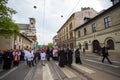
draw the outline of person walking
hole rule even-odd
[[[68,59],[67,63],[68,61],[68,66],[70,66],[70,68],[73,60],[73,55],[72,57],[73,51],[71,49],[67,49],[68,53],[67,54],[67,61]]]
[[[50,61],[50,49],[48,47],[46,53],[47,61]]]
[[[62,48],[58,51],[58,55],[59,65],[60,67],[64,67],[65,65],[65,53],[63,48]]]
[[[78,64],[78,63],[82,64],[80,57],[80,53],[79,49],[76,49],[75,54],[75,63]]]
[[[45,65],[46,53],[44,49],[42,49],[40,54],[41,56],[41,62],[44,67]]]
[[[103,64],[104,62],[105,57],[109,63],[112,64],[112,63],[108,57],[109,56],[108,51],[109,47],[104,45],[102,48],[102,53],[103,57],[102,62]]]
[[[20,57],[21,53],[20,50],[16,49],[18,50],[14,50],[13,53],[13,66],[18,66],[19,65]]]
[[[8,50],[4,52],[3,57],[3,69],[5,70],[9,70],[10,69],[12,64],[13,56],[12,52],[9,50]]]
[[[34,66],[33,60],[34,56],[33,51],[31,49],[27,50],[29,49],[25,50],[25,60],[26,60],[29,67]]]

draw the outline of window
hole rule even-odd
[[[70,43],[70,48],[73,49],[73,43]]]
[[[71,31],[70,35],[70,39],[74,38],[73,37],[73,33]]]
[[[110,50],[114,50],[114,43],[112,39],[110,39],[107,41],[107,45],[108,45]]]
[[[88,43],[85,43],[85,49],[88,50]]]
[[[84,30],[84,35],[87,35],[87,31],[85,27]]]
[[[64,30],[64,35],[65,33],[65,28]]]
[[[68,39],[68,32],[67,34],[67,41]]]
[[[113,5],[118,4],[116,3],[120,2],[120,0],[113,0]]]
[[[82,44],[78,43],[79,49],[81,49],[81,45]]]
[[[111,21],[111,20],[110,16],[108,16],[104,18],[104,20],[105,28],[106,28],[110,27]]]
[[[68,27],[66,27],[66,32],[68,32]]]
[[[80,36],[80,31],[78,31],[78,39]]]
[[[95,32],[96,32],[96,24],[94,22],[92,25],[92,31]]]
[[[69,26],[70,31],[72,28],[72,21]]]

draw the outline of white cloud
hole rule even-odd
[[[56,33],[59,29],[65,22],[68,18],[73,12],[80,11],[81,9],[81,7],[90,7],[96,10],[96,11],[100,11],[105,8],[105,9],[111,6],[111,4],[110,0],[45,0],[46,1],[45,4],[45,17],[44,26],[43,23],[44,7],[44,0],[13,0],[9,0],[9,2],[8,6],[14,9],[18,12],[16,15],[13,15],[13,19],[18,23],[24,23],[28,24],[29,23],[29,19],[30,17],[34,17],[36,20],[36,25],[38,41],[41,44],[46,44],[50,42],[52,42],[53,35],[54,37]],[[38,7],[35,10],[34,6]],[[74,10],[71,9],[75,8],[74,9]],[[63,17],[60,16],[63,15]]]

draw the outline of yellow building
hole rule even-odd
[[[112,53],[120,53],[120,48],[119,50],[120,46],[120,2],[118,3],[106,10],[105,10],[101,13],[96,16],[83,24],[75,29],[76,35],[76,43],[77,47],[79,47],[82,52],[83,48],[85,48],[87,52],[99,53],[98,52],[100,51],[103,44],[108,45],[109,45],[110,49],[109,51]]]
[[[97,12],[92,8],[86,7],[88,8],[81,8],[81,11],[73,13],[69,18],[64,24],[58,31],[57,33],[58,39],[57,44],[60,49],[61,47],[66,48],[67,47],[73,49],[76,45],[75,40],[76,42],[75,37],[74,29],[79,26],[83,24],[84,23],[84,19],[85,17],[88,18],[92,18],[97,15]]]

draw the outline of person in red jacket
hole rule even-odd
[[[13,52],[13,66],[18,66],[19,65],[20,57],[21,53],[19,49],[15,50]]]

